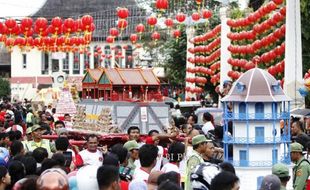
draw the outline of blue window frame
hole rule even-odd
[[[273,149],[272,152],[272,163],[275,164],[277,163],[278,159],[278,150],[277,149]]]
[[[272,105],[272,114],[275,119],[277,116],[277,111],[278,113],[277,109],[278,111],[278,106],[277,102],[273,102]]]
[[[240,166],[248,166],[247,153],[247,151],[245,150],[240,150],[239,153]]]
[[[261,102],[259,102],[255,104],[255,118],[258,119],[263,119],[264,117],[264,104]]]
[[[265,138],[264,131],[264,127],[260,127],[262,126],[258,127],[255,127],[255,142],[258,143],[263,143],[264,141],[264,136]]]
[[[245,119],[246,117],[246,104],[244,102],[240,102],[242,103],[239,103],[239,118],[241,119]]]
[[[264,176],[258,176],[257,179],[257,190],[259,190],[261,186],[261,184],[263,180]]]

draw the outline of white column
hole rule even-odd
[[[225,80],[232,80],[228,77],[227,73],[231,70],[231,66],[227,61],[230,57],[231,55],[229,50],[228,52],[228,46],[229,46],[231,42],[227,35],[230,31],[230,27],[227,24],[227,16],[226,18],[227,11],[227,7],[222,7],[220,10],[221,28],[221,47],[220,68],[220,87],[222,87]],[[219,100],[220,102],[220,98],[219,96]]]
[[[73,67],[74,59],[73,61],[74,57],[74,56],[72,52],[69,53],[69,58],[68,62],[69,66],[69,75],[73,75]]]
[[[94,46],[91,45],[90,47],[90,51],[91,53],[89,61],[90,63],[89,62],[90,66],[90,69],[94,69]]]
[[[286,0],[286,21],[285,50],[285,73],[284,90],[287,96],[293,99],[291,103],[291,108],[304,107],[305,99],[299,94],[298,89],[303,86],[302,69],[302,56],[301,35],[301,31],[300,8],[300,0]]]
[[[111,68],[115,68],[115,50],[113,49],[111,49],[111,56],[112,56],[110,60],[111,62]],[[112,47],[112,46],[111,45],[111,47]]]
[[[195,66],[194,64],[189,62],[188,60],[189,58],[193,58],[196,56],[188,51],[187,50],[190,48],[194,48],[194,44],[192,43],[190,43],[190,39],[192,39],[194,37],[195,31],[194,27],[188,27],[186,28],[187,40],[187,48],[186,52],[187,52],[186,57],[186,68],[194,68]],[[190,92],[185,91],[185,98],[189,97],[192,98],[197,98],[196,95]],[[186,77],[184,78],[191,78],[195,77],[195,73],[192,73],[186,72]],[[195,83],[192,83],[186,82],[186,87],[188,87],[195,88]]]
[[[63,66],[64,58],[62,57],[58,59],[59,61],[59,72],[63,72]]]
[[[79,66],[80,70],[80,75],[84,75],[84,72],[83,74],[85,65],[84,60],[84,54],[79,54],[80,58],[80,68]]]

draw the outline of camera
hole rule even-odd
[[[121,180],[126,181],[131,181],[132,179],[132,177],[130,173],[131,173],[131,168],[127,167],[122,167],[124,168],[120,168],[119,175]]]

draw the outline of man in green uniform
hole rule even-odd
[[[303,146],[300,144],[295,142],[291,144],[291,159],[295,164],[294,168],[293,169],[293,186],[294,190],[306,190],[307,180],[310,174],[310,166],[309,161],[304,158],[302,153],[303,149]]]
[[[134,140],[130,140],[132,141],[127,141],[124,145],[123,147],[127,149],[130,154],[130,156],[128,160],[128,164],[127,167],[131,169],[131,172],[135,172],[134,171],[136,167],[135,163],[134,162],[139,159],[139,147],[138,143]]]
[[[186,176],[185,186],[185,190],[191,190],[192,188],[190,182],[190,175],[197,165],[204,162],[203,157],[202,155],[204,154],[207,148],[207,142],[209,142],[212,140],[208,140],[205,136],[206,135],[198,135],[194,137],[193,137],[192,141],[193,149],[193,154],[189,157],[187,161]]]
[[[272,174],[273,174],[279,177],[279,178],[281,182],[281,189],[279,190],[286,190],[286,186],[288,181],[290,180],[289,169],[286,165],[281,163],[279,163],[275,164],[272,168]]]

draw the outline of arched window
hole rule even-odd
[[[105,45],[104,51],[105,57],[104,61],[105,59],[104,64],[105,68],[110,68],[111,66],[111,59],[110,58],[111,54],[111,50],[109,45],[107,45],[106,47]]]
[[[126,58],[125,60],[126,64],[126,68],[132,68],[133,66],[133,55],[132,57],[133,51],[132,46],[128,45],[127,47],[126,54]]]
[[[261,119],[264,118],[264,104],[261,102],[259,102],[255,104],[255,118]]]
[[[244,102],[240,102],[242,103],[239,103],[239,118],[244,118],[242,119],[246,118],[246,104]]]

